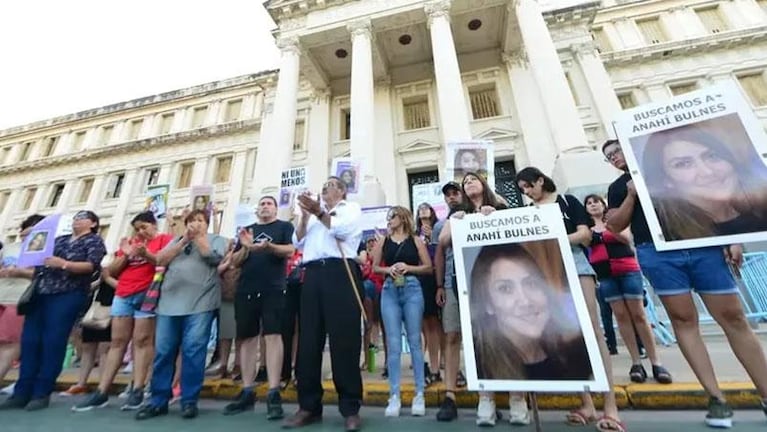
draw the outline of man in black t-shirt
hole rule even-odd
[[[292,244],[293,224],[277,219],[277,200],[271,196],[266,196],[259,200],[257,211],[258,222],[239,231],[240,248],[235,254],[235,261],[242,262],[240,282],[237,288],[234,305],[237,336],[241,343],[239,351],[242,372],[243,390],[238,400],[226,406],[224,414],[237,414],[253,407],[255,402],[254,383],[256,376],[256,355],[259,345],[258,337],[261,332],[265,340],[266,349],[265,358],[269,387],[267,399],[267,419],[272,420],[283,418],[283,412],[279,390],[284,348],[281,335],[286,291],[286,261],[296,250]]]
[[[662,301],[674,328],[682,352],[709,396],[708,411],[705,421],[710,427],[729,428],[732,424],[733,412],[719,387],[706,346],[700,334],[697,311],[691,295],[693,289],[699,294],[712,316],[723,328],[734,351],[761,392],[763,406],[767,410],[767,364],[761,345],[746,321],[738,295],[738,289],[729,267],[740,267],[743,257],[741,245],[731,245],[723,248],[718,246],[660,252],[656,249],[632,179],[629,173],[620,144],[616,139],[603,144],[603,152],[610,163],[625,173],[608,188],[607,228],[617,234],[630,225],[635,242],[638,260],[644,274]]]

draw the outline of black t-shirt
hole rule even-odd
[[[568,235],[576,232],[579,225],[589,226],[590,218],[583,204],[575,197],[571,195],[558,195],[556,201],[560,208],[566,229]]]
[[[286,281],[286,272],[287,258],[277,256],[269,252],[255,252],[251,251],[242,266],[242,271],[237,292],[239,294],[250,294],[272,290],[280,290],[285,289]],[[277,245],[284,245],[291,244],[294,229],[291,223],[279,220],[266,224],[254,224],[246,227],[253,235],[254,242],[267,241]]]
[[[638,245],[644,243],[652,243],[652,236],[642,209],[641,204],[637,198],[631,217],[630,225],[632,234],[634,238],[634,243]],[[608,205],[610,209],[619,208],[628,195],[627,183],[632,180],[629,173],[625,173],[613,182],[608,189]]]

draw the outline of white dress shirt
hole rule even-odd
[[[305,236],[299,241],[294,231],[293,238],[293,244],[303,251],[303,264],[322,259],[331,258],[341,258],[341,253],[336,240],[340,241],[341,247],[346,258],[354,259],[357,255],[357,251],[362,237],[362,229],[360,225],[362,213],[359,204],[342,200],[332,209],[326,212],[330,215],[330,230],[312,214],[307,224]]]

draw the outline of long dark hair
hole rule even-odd
[[[605,200],[601,195],[595,194],[590,194],[585,197],[583,203],[585,208],[590,200],[598,202],[602,204],[604,210],[603,211],[602,219],[603,223],[606,219],[607,204]],[[591,229],[595,224],[592,216],[589,214],[588,225]]]
[[[523,181],[531,185],[542,178],[543,182],[542,188],[544,192],[554,193],[557,191],[556,186],[553,180],[536,167],[527,167],[516,174],[516,183]]]
[[[570,354],[584,350],[585,342],[579,330],[567,322],[568,317],[559,310],[560,303],[556,294],[568,291],[563,268],[559,269],[558,275],[546,275],[528,250],[521,244],[500,244],[482,247],[471,271],[470,300],[470,310],[478,374],[481,379],[527,379],[527,375],[521,349],[513,344],[503,333],[499,327],[497,316],[489,314],[487,308],[491,301],[489,293],[491,270],[493,264],[499,260],[508,260],[525,263],[546,287],[543,289],[551,312],[549,321],[546,325],[540,339],[541,345],[549,358],[557,365],[560,372],[551,372],[566,377],[585,374],[584,367]]]
[[[461,183],[461,189],[465,199],[465,206],[468,213],[473,213],[480,210],[476,207],[473,202],[466,193],[464,186],[465,179],[470,176],[476,178],[481,183],[483,188],[482,195],[482,202],[481,206],[491,206],[495,208],[506,206],[497,196],[489,185],[484,177],[477,173],[473,172],[468,172],[463,177]]]
[[[423,225],[423,222],[419,216],[420,210],[424,206],[428,208],[430,212],[429,221],[432,228],[434,227],[438,220],[436,213],[433,207],[425,202],[420,204],[419,204],[416,210],[414,215],[416,224],[416,233],[420,236]]]
[[[767,189],[762,185],[765,180],[764,173],[759,174],[755,173],[749,162],[740,162],[723,142],[713,135],[695,126],[684,126],[652,133],[644,149],[642,157],[642,171],[646,183],[666,241],[704,237],[716,234],[716,223],[709,213],[688,200],[680,198],[676,188],[668,186],[667,174],[663,162],[665,146],[676,141],[684,141],[698,144],[705,147],[738,170],[738,180],[742,193],[740,197],[733,197],[729,204],[740,213],[750,213],[761,220],[767,217]]]

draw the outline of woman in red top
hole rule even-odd
[[[646,350],[652,366],[652,373],[655,380],[663,385],[673,382],[670,373],[662,366],[657,352],[653,333],[651,329],[643,306],[644,294],[643,278],[631,244],[631,238],[628,230],[621,233],[613,233],[606,228],[604,217],[607,207],[603,198],[597,195],[588,195],[585,200],[585,206],[592,219],[592,239],[589,260],[597,274],[600,294],[611,307],[617,320],[619,331],[632,360],[632,366],[629,373],[631,381],[641,383],[646,382],[647,374],[642,364],[634,330],[638,335]]]
[[[132,338],[134,354],[133,380],[134,386],[122,410],[138,410],[143,403],[144,388],[154,354],[155,314],[144,312],[140,310],[147,290],[151,284],[155,272],[156,256],[174,237],[170,234],[158,233],[157,222],[152,212],[146,211],[137,215],[131,222],[136,234],[132,239],[123,238],[112,262],[109,268],[109,273],[117,278],[116,290],[111,309],[112,321],[112,329],[110,349],[97,391],[88,396],[83,402],[73,407],[73,411],[85,411],[106,406],[108,402],[107,393],[121,364],[128,344]]]
[[[372,259],[372,251],[377,241],[375,236],[367,239],[365,243],[365,250],[361,251],[358,260],[361,266],[364,291],[364,306],[366,315],[368,318],[365,330],[363,344],[363,349],[375,349],[377,345],[377,340],[380,326],[382,331],[383,329],[380,323],[380,296],[383,284],[383,276],[373,272]],[[360,369],[367,369],[367,356],[362,356],[365,360]]]

